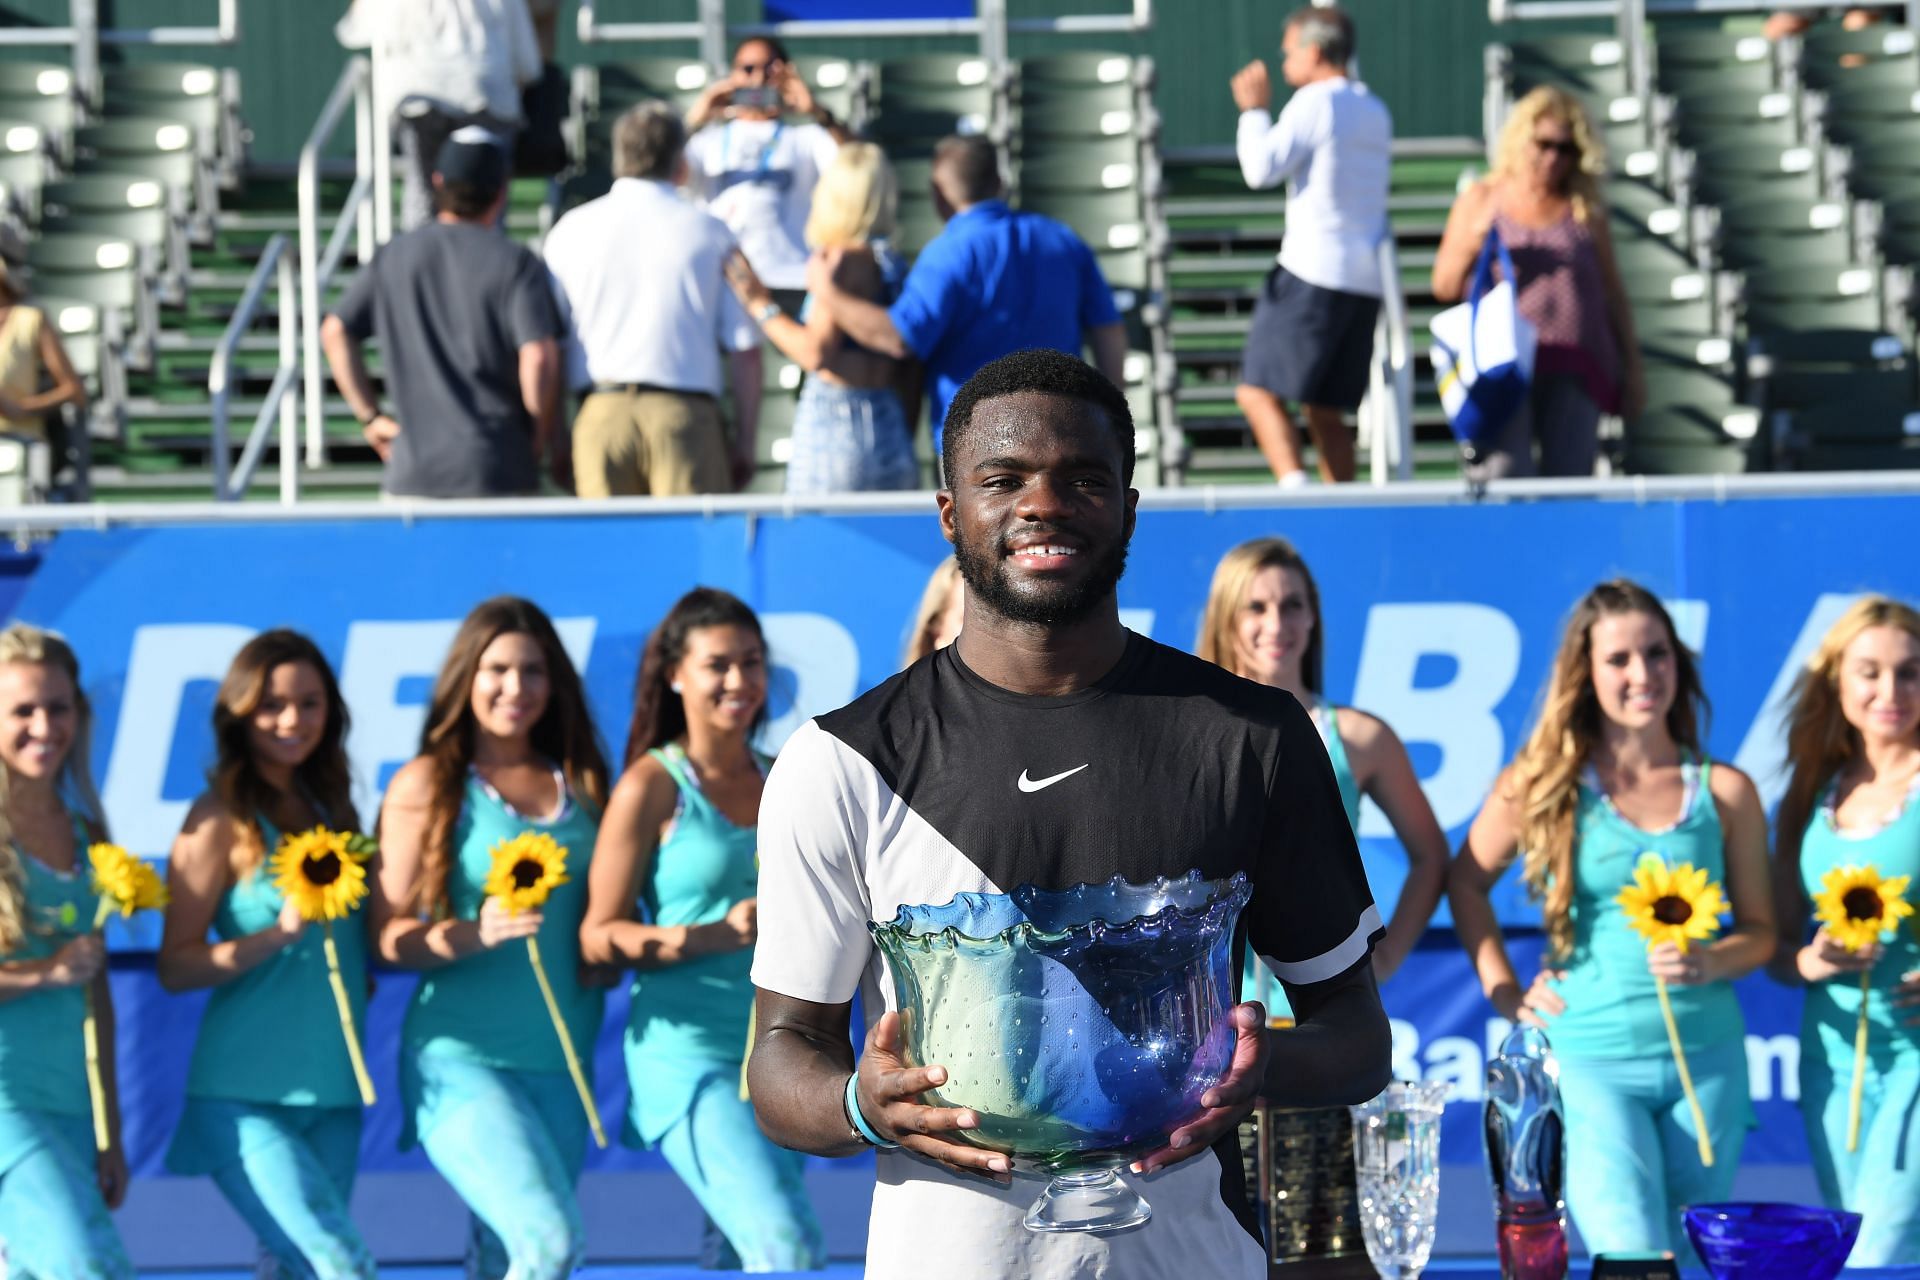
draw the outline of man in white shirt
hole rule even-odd
[[[762,373],[758,326],[741,309],[723,278],[724,265],[738,249],[734,236],[718,219],[682,199],[676,188],[686,180],[686,130],[668,105],[651,101],[632,108],[615,123],[612,140],[615,181],[608,194],[570,211],[552,228],[543,247],[563,311],[571,320],[569,375],[574,388],[590,387],[573,426],[576,487],[580,497],[645,494],[658,496],[726,492],[743,486],[753,472]],[[723,349],[736,421],[730,446],[720,406]]]
[[[737,47],[729,75],[711,84],[688,113],[689,190],[734,232],[751,267],[771,290],[804,290],[807,257],[804,230],[818,178],[851,133],[823,104],[819,104],[777,40],[754,36]],[[808,123],[789,123],[788,115],[809,117]]]
[[[1302,405],[1325,481],[1346,481],[1354,477],[1354,447],[1343,414],[1358,407],[1365,391],[1382,285],[1376,251],[1387,232],[1392,125],[1386,106],[1346,73],[1355,48],[1352,22],[1339,8],[1301,8],[1288,19],[1283,38],[1283,76],[1295,91],[1276,123],[1270,115],[1271,91],[1264,61],[1252,61],[1232,78],[1232,94],[1240,112],[1236,150],[1246,182],[1257,189],[1289,182],[1283,245],[1258,301],[1247,340],[1236,398],[1279,483],[1287,488],[1307,483],[1299,433],[1285,406],[1290,400]]]

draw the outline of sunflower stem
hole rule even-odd
[[[748,1029],[745,1048],[739,1080],[738,1095],[741,1101],[750,1101],[750,1094],[748,1080],[748,1065],[751,1059],[755,1038],[755,1021],[754,1010],[750,1003]]]
[[[1702,1108],[1699,1102],[1691,1076],[1664,978],[1656,975],[1656,990],[1665,1022],[1671,1049],[1696,1131],[1698,1150],[1703,1167],[1714,1166],[1713,1147]]]
[[[113,898],[109,895],[102,895],[98,900],[91,930],[97,932],[104,928],[115,908]]]
[[[588,1086],[569,1030],[561,1014],[540,956],[536,937],[528,936],[527,943],[531,964],[565,1057],[566,1065],[588,1119],[597,1148],[605,1149],[608,1144],[596,1103]]]
[[[1860,972],[1861,996],[1856,1025],[1854,1062],[1849,1093],[1847,1140],[1847,1152],[1857,1152],[1861,1125],[1865,1066],[1868,1044],[1868,1001],[1871,973],[1870,969]]]
[[[91,1107],[94,1135],[97,1152],[107,1152],[111,1146],[94,995],[90,983],[86,992],[83,1031],[86,1071]]]
[[[370,1107],[376,1103],[376,1094],[365,1063],[362,1050],[354,1024],[351,1004],[342,976],[331,920],[323,920],[323,943],[329,981],[338,1012],[348,1053],[363,1104]]]

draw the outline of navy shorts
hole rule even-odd
[[[1350,411],[1358,408],[1367,387],[1375,326],[1380,304],[1378,298],[1314,286],[1277,266],[1269,274],[1257,302],[1243,355],[1241,382],[1263,388],[1283,400]]]

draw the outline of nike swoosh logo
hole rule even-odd
[[[1034,780],[1029,778],[1024,768],[1017,782],[1018,789],[1024,793],[1038,792],[1089,767],[1091,762],[1042,779]]]

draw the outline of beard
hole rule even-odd
[[[969,593],[999,616],[1013,622],[1053,626],[1067,625],[1084,619],[1111,595],[1124,573],[1129,543],[1122,538],[1100,552],[1084,551],[1080,554],[1095,556],[1086,573],[1078,581],[1058,582],[1039,580],[1017,585],[1011,576],[1003,545],[976,546],[957,536],[954,546],[956,565]]]

